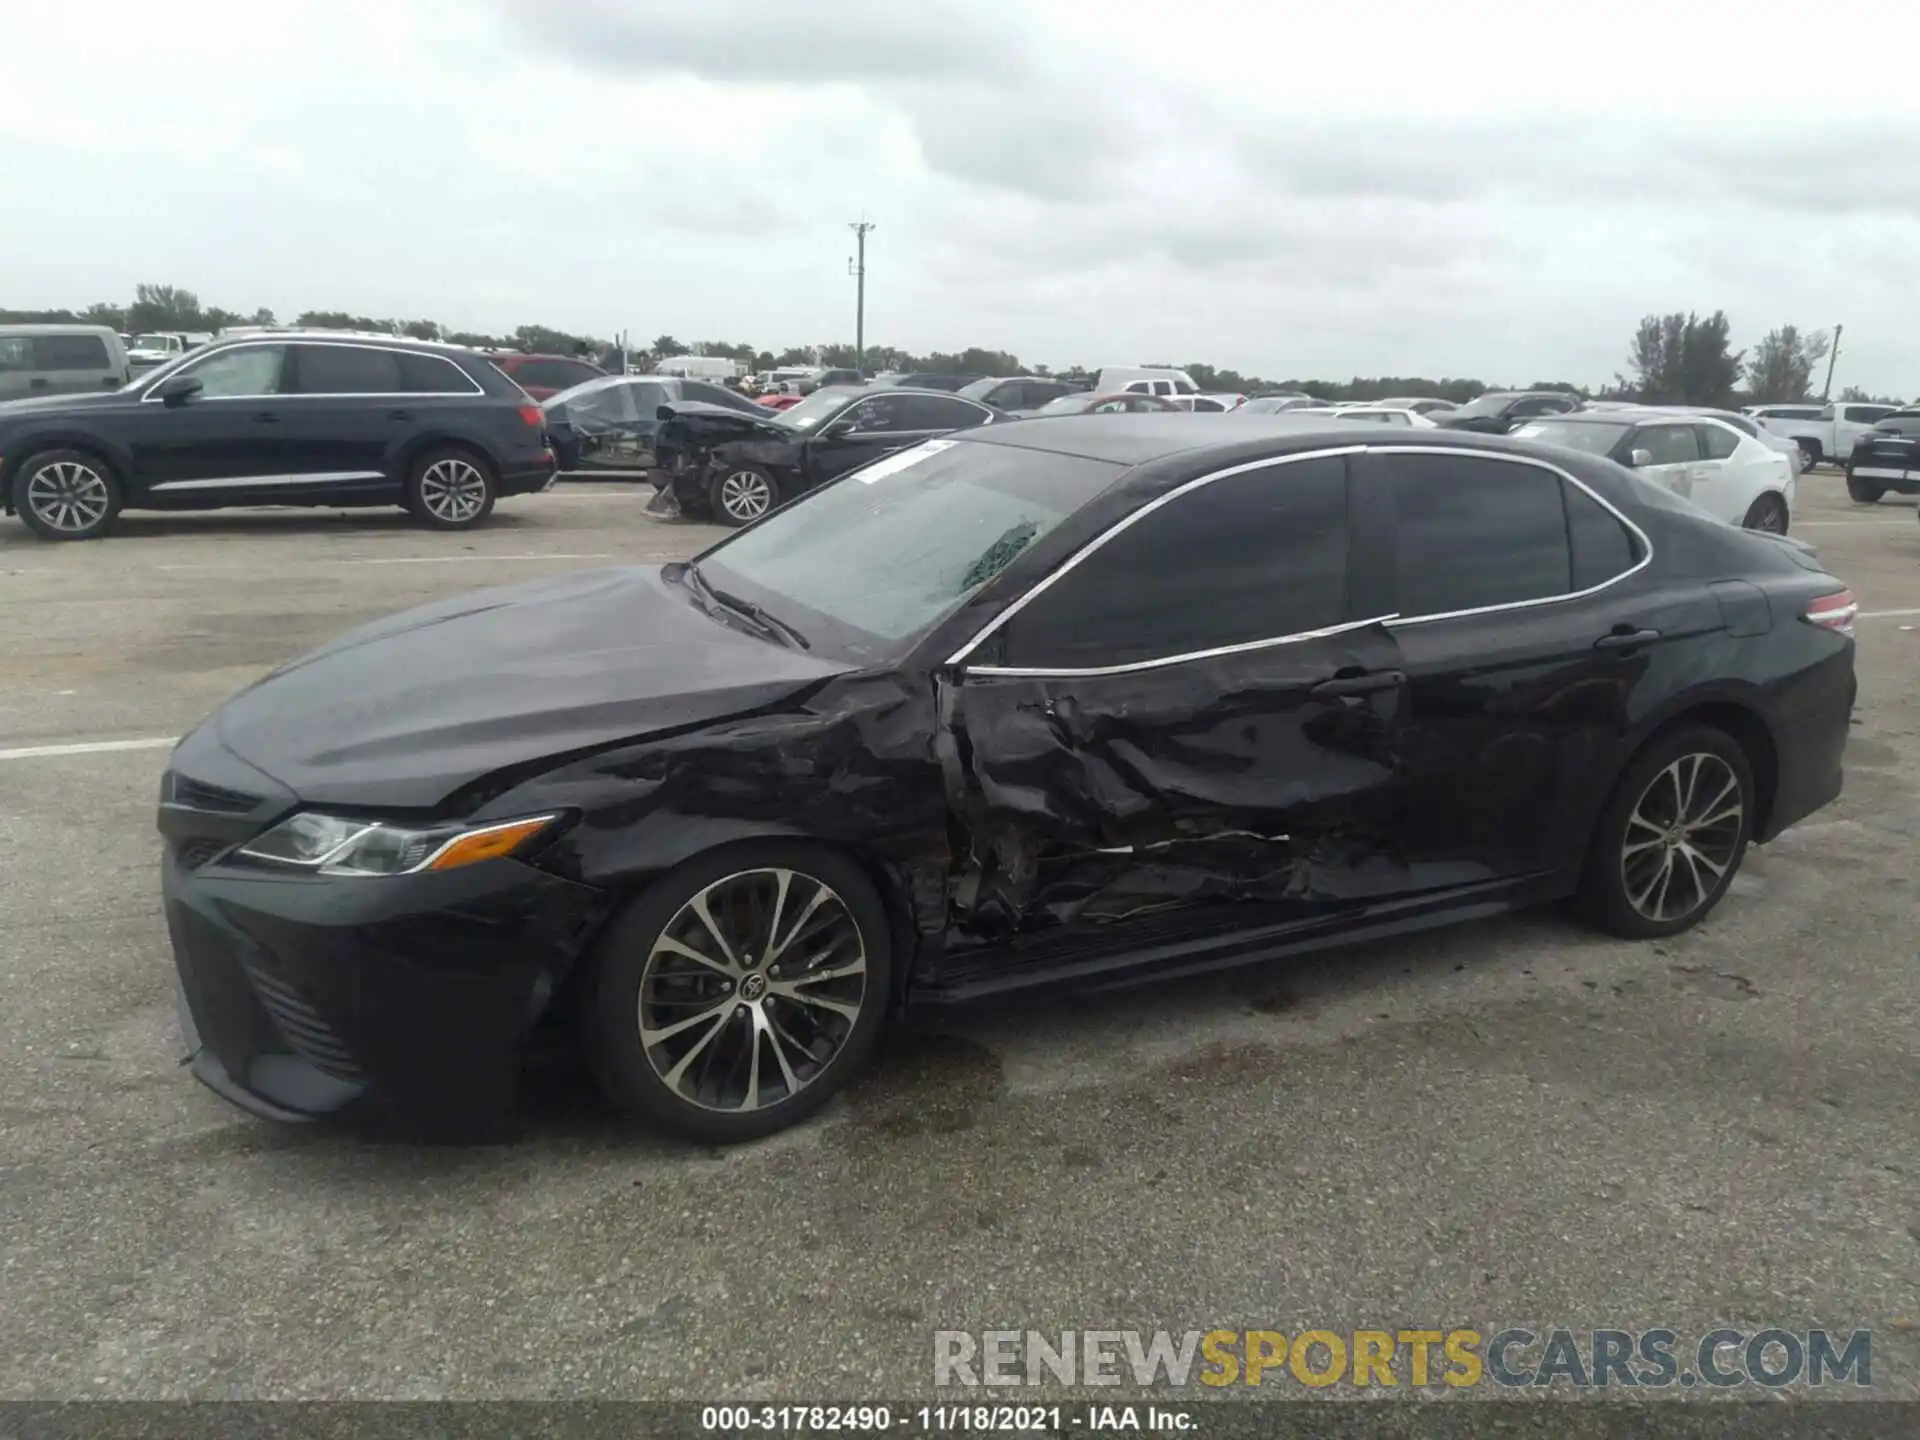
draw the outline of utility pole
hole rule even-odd
[[[1840,348],[1840,340],[1844,325],[1836,324],[1834,328],[1833,339],[1829,352],[1829,364],[1821,398],[1824,404],[1829,398],[1835,362]]]
[[[866,271],[864,260],[866,236],[876,225],[863,219],[858,222],[851,222],[848,227],[855,232],[857,243],[857,258],[849,258],[849,273],[856,278],[856,344],[855,369],[864,372],[864,282]]]

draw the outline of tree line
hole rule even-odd
[[[1402,376],[1271,379],[1191,360],[1181,365],[1201,389],[1225,392],[1300,391],[1331,400],[1370,400],[1401,395],[1431,396],[1463,403],[1491,389],[1552,389],[1594,398],[1713,406],[1800,401],[1826,393],[1822,364],[1833,355],[1833,336],[1786,323],[1768,332],[1750,351],[1731,349],[1731,326],[1724,310],[1702,318],[1696,311],[1646,315],[1639,323],[1628,346],[1626,371],[1598,390],[1563,380],[1499,386],[1475,378]],[[181,286],[142,283],[130,304],[96,303],[83,310],[0,310],[0,323],[87,323],[126,332],[215,332],[235,325],[276,325],[275,313],[266,307],[246,312],[203,306],[197,294]],[[371,331],[472,346],[600,358],[616,357],[622,347],[613,340],[530,323],[501,336],[452,329],[431,320],[353,315],[343,311],[306,311],[292,318],[293,325]],[[806,365],[855,367],[856,349],[846,342],[770,349],[742,342],[680,340],[665,333],[643,347],[624,346],[629,364],[640,369],[669,356],[696,354],[732,359],[755,371]],[[1011,352],[976,347],[920,354],[885,345],[869,345],[858,359],[870,371],[957,373],[997,376],[1035,373],[1091,382],[1098,367],[1027,365]],[[1836,399],[1902,403],[1849,385]]]

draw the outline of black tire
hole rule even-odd
[[[11,497],[14,510],[29,528],[43,539],[63,541],[96,539],[109,531],[123,506],[123,492],[117,475],[107,462],[86,451],[55,449],[28,455],[15,472]]]
[[[782,499],[779,481],[763,467],[750,464],[728,464],[709,482],[708,499],[712,516],[718,523],[736,528],[750,523],[780,504]]]
[[[468,530],[482,524],[493,511],[499,492],[498,479],[490,462],[478,453],[458,446],[437,446],[424,451],[411,463],[405,486],[405,507],[421,522],[433,528],[445,530]]]
[[[1789,513],[1783,497],[1777,494],[1768,493],[1756,498],[1743,519],[1742,527],[1777,534],[1787,534],[1789,523]]]
[[[1819,442],[1806,438],[1796,437],[1796,443],[1801,450],[1804,469],[1811,470],[1823,460],[1823,451]]]
[[[1659,938],[1686,930],[1710,913],[1738,871],[1750,838],[1756,797],[1751,765],[1739,744],[1725,732],[1706,725],[1690,725],[1656,736],[1621,774],[1594,830],[1577,900],[1579,911],[1596,927],[1627,939]],[[1723,814],[1734,801],[1725,791],[1729,783],[1737,788],[1737,818],[1713,828],[1697,827],[1687,838],[1700,844],[1692,853],[1723,865],[1717,876],[1686,854],[1690,846],[1675,847],[1657,823],[1674,799],[1690,799],[1695,821]],[[1648,882],[1649,866],[1671,870],[1668,888],[1657,891],[1661,903],[1653,903],[1658,879]],[[1703,759],[1688,787],[1689,759]],[[1647,897],[1636,901],[1643,884]]]
[[[1850,469],[1846,479],[1847,490],[1850,498],[1859,503],[1877,503],[1885,493],[1885,487],[1873,481],[1857,477]]]
[[[885,1019],[891,980],[891,938],[883,901],[857,865],[834,851],[801,842],[769,841],[730,846],[686,862],[639,895],[596,942],[582,1016],[588,1059],[603,1091],[618,1105],[681,1137],[707,1145],[755,1139],[798,1123],[828,1101],[868,1059]],[[789,925],[797,908],[808,922],[808,944],[822,945],[829,930],[840,939],[811,969],[795,969],[794,936],[754,957],[751,936]],[[735,965],[694,964],[684,950],[660,945],[682,934],[717,951],[694,906],[703,899],[721,930],[734,935]],[[862,970],[857,977],[805,979],[852,965],[848,925],[855,927]],[[654,1041],[643,1038],[649,1014],[659,1023]],[[753,1105],[731,1104],[735,1083]],[[783,893],[773,877],[792,876]],[[808,999],[790,993],[804,984]],[[828,897],[810,906],[817,889]]]

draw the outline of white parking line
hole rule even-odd
[[[1908,524],[1904,517],[1881,520],[1871,519],[1810,520],[1795,521],[1791,528],[1795,530],[1818,527],[1850,527],[1889,528],[1897,525],[1902,526]]]
[[[1855,619],[1860,620],[1891,618],[1906,618],[1920,616],[1920,608],[1904,608],[1880,611],[1862,612],[1856,614]]]
[[[5,749],[0,749],[0,761],[18,760],[101,753],[150,750],[170,748],[176,744],[179,736],[168,736],[112,741],[99,741]]]

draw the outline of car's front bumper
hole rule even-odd
[[[163,901],[179,980],[184,1035],[195,1075],[234,1104],[271,1119],[367,1118],[416,1130],[470,1132],[498,1127],[513,1111],[525,1041],[606,909],[600,893],[507,859],[451,871],[385,879],[264,876],[212,864],[190,872],[170,848],[163,860]]]

